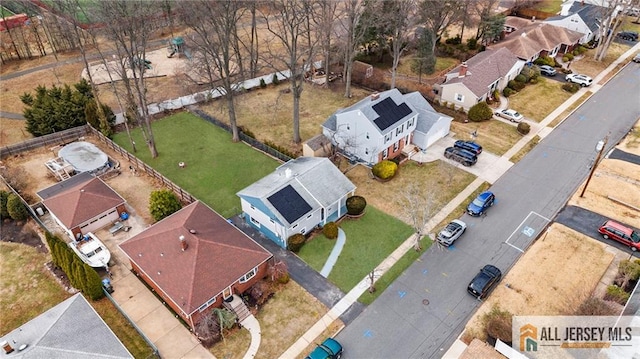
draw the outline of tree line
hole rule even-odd
[[[417,49],[413,67],[420,74],[434,72],[436,45],[456,26],[460,39],[469,28],[476,29],[475,40],[483,45],[491,42],[504,26],[504,16],[495,13],[499,0],[391,0],[270,0],[248,1],[239,0],[149,1],[114,0],[87,3],[79,0],[56,0],[52,6],[56,12],[57,26],[64,29],[65,44],[79,50],[88,70],[90,55],[97,53],[112,79],[119,78],[118,85],[113,80],[110,86],[126,117],[125,126],[133,152],[138,151],[130,133],[130,124],[139,127],[152,157],[158,156],[148,108],[146,52],[152,39],[161,33],[174,35],[178,29],[185,33],[191,52],[191,67],[204,79],[208,88],[221,90],[227,105],[233,141],[239,141],[234,97],[242,90],[237,83],[267,72],[290,71],[288,82],[292,103],[292,141],[300,144],[300,101],[305,85],[305,76],[316,71],[314,64],[321,59],[324,68],[325,84],[329,82],[329,65],[338,62],[343,64],[344,97],[351,97],[353,62],[359,53],[389,54],[392,59],[390,87],[394,89],[400,58],[412,47]],[[109,110],[100,103],[99,89],[92,80],[91,72],[87,71],[98,124],[108,124]],[[86,28],[85,22],[101,25]]]

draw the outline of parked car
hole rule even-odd
[[[611,220],[608,220],[602,224],[598,230],[598,232],[602,234],[604,239],[612,239],[629,246],[632,251],[636,251],[640,250],[640,234],[632,229],[621,224]]]
[[[629,31],[622,31],[617,33],[617,37],[618,37],[624,40],[634,41],[638,41],[639,36],[637,32]]]
[[[485,213],[487,209],[493,205],[495,201],[495,195],[489,191],[485,191],[478,195],[467,207],[467,213],[472,216],[480,216]]]
[[[633,57],[632,61],[636,63],[640,63],[640,53],[637,54]]]
[[[512,122],[518,123],[522,121],[524,117],[519,113],[516,111],[512,109],[506,109],[498,111],[495,114],[500,117],[507,119]]]
[[[477,157],[481,152],[482,154],[482,146],[472,141],[468,141],[458,140],[454,143],[454,147],[468,151],[476,155]]]
[[[567,74],[565,78],[566,81],[571,83],[575,83],[581,85],[582,87],[589,86],[591,85],[593,80],[589,76],[580,74]]]
[[[557,73],[556,69],[548,65],[542,65],[538,68],[540,69],[540,73],[547,76],[555,76]]]
[[[332,338],[327,338],[312,351],[305,359],[340,359],[342,355],[343,351],[343,347],[339,342]]]
[[[466,223],[460,220],[456,219],[447,224],[445,228],[438,233],[437,237],[437,241],[443,245],[447,247],[454,243],[465,231],[467,227]]]
[[[474,165],[477,161],[477,156],[471,152],[461,149],[453,147],[449,147],[445,149],[444,156],[446,158],[454,160],[468,167]]]
[[[482,299],[486,297],[497,283],[500,281],[502,274],[500,270],[496,267],[492,265],[485,265],[480,271],[473,279],[468,286],[467,290],[470,294],[479,299]]]

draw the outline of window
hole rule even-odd
[[[269,219],[270,221],[270,223],[275,223],[273,219]]]
[[[257,267],[254,267],[253,269],[240,278],[239,282],[241,283],[245,283],[246,282],[256,275],[257,271]]]
[[[455,96],[455,100],[459,102],[463,102],[464,100],[464,96],[460,94],[457,94],[456,92]]]
[[[206,303],[207,305],[208,306],[209,306],[216,302],[216,298],[215,297],[211,299]]]
[[[391,134],[387,134],[384,139],[385,143],[389,141],[391,137]]]
[[[382,153],[382,158],[385,159],[387,158],[388,154],[388,149],[384,149]]]
[[[253,210],[255,210],[255,207],[252,205],[249,207]]]
[[[252,223],[259,227],[260,227],[260,222],[255,219],[256,218],[250,217]]]
[[[304,235],[306,231],[306,228],[304,228],[299,232]]]
[[[294,229],[298,227],[298,224],[296,224],[292,226],[292,229]]]
[[[393,150],[394,152],[398,150],[399,146],[399,141],[395,143],[394,142]]]
[[[206,303],[202,305],[198,308],[199,312],[201,312],[205,310],[208,306]]]
[[[312,217],[313,214],[309,214],[306,218],[308,219]]]

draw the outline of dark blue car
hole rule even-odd
[[[476,155],[477,157],[481,152],[482,154],[482,146],[472,141],[468,141],[458,140],[454,143],[454,147],[468,151]]]
[[[486,210],[494,204],[495,200],[495,195],[489,191],[485,191],[477,196],[467,207],[467,213],[472,216],[480,216],[485,213]]]

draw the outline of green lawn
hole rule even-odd
[[[537,10],[546,12],[554,14],[560,12],[561,8],[562,1],[556,0],[541,0],[534,4],[532,7]]]
[[[275,170],[280,163],[241,142],[233,144],[230,134],[198,117],[185,111],[154,122],[152,126],[159,155],[154,160],[145,146],[140,130],[135,128],[131,133],[138,146],[136,156],[225,217],[229,217],[240,212],[240,201],[235,193]],[[113,136],[113,140],[131,152],[131,146],[124,131]],[[179,161],[187,164],[184,169],[178,166]]]
[[[12,16],[15,14],[8,9],[2,6],[0,6],[0,17],[3,18],[7,17]]]
[[[346,234],[346,242],[342,252],[328,279],[343,291],[348,292],[413,233],[412,228],[403,222],[368,205],[365,216],[358,219],[345,219],[339,224]],[[333,247],[335,240],[329,240],[320,234],[304,246],[299,253],[300,257],[317,271],[321,270]]]
[[[569,92],[562,90],[560,82],[540,77],[540,81],[536,84],[529,84],[521,91],[509,97],[509,107],[516,110],[529,119],[538,122],[542,120],[565,101],[573,95]]]

